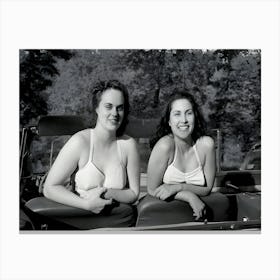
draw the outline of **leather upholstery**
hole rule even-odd
[[[236,195],[237,207],[237,219],[238,221],[249,220],[260,220],[261,218],[261,194],[259,193],[241,193]]]
[[[63,116],[58,115],[56,116],[44,116],[40,118],[38,125],[38,132],[39,136],[52,136],[71,135],[85,128],[86,128],[83,118],[79,116],[67,116],[63,115]]]
[[[138,218],[135,226],[149,226],[182,223],[187,222],[191,222],[195,221],[193,216],[193,212],[191,208],[188,203],[176,200],[168,201],[163,201],[157,198],[147,195],[140,202],[137,207],[138,211]],[[229,216],[229,201],[226,195],[219,193],[212,193],[205,197],[200,197],[206,205],[207,213],[206,217],[208,221],[224,221],[228,220]]]
[[[44,197],[39,197],[29,200],[24,206],[34,213],[44,217],[48,218],[48,221],[53,220],[65,224],[74,228],[75,229],[90,229],[108,227],[127,227],[135,225],[136,215],[136,210],[133,206],[126,204],[120,203],[116,203],[112,205],[106,206],[101,213],[95,214],[90,211],[85,210],[64,205],[50,200]]]

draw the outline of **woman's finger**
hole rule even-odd
[[[112,204],[112,201],[114,200],[110,199],[103,199],[103,203],[104,205],[108,205]]]
[[[199,217],[196,213],[193,213],[193,215],[195,218],[196,221],[197,219],[198,221]]]
[[[161,185],[160,187],[156,188],[155,192],[154,190],[154,195],[158,195],[162,190],[162,189]]]
[[[155,198],[156,197],[159,197],[160,190],[158,189],[156,189],[154,193]]]
[[[161,197],[164,193],[164,192],[161,188],[158,192],[157,197],[160,198],[161,198]]]
[[[103,208],[104,207],[97,207],[99,208],[94,208],[96,209],[92,210],[93,213],[98,214],[100,213]]]
[[[159,198],[160,194],[159,192],[155,193],[154,192],[154,196],[158,198]]]
[[[99,196],[106,191],[108,190],[104,187],[101,187],[97,189],[97,193]]]

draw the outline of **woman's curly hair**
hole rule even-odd
[[[124,117],[122,122],[120,126],[117,130],[116,135],[119,136],[123,135],[125,130],[128,123],[128,115],[130,111],[129,98],[128,90],[127,89],[122,83],[117,80],[110,80],[106,81],[101,81],[96,84],[93,89],[92,94],[92,105],[95,110],[98,106],[101,100],[103,93],[108,89],[114,89],[118,90],[123,93],[124,103]]]

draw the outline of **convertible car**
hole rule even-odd
[[[139,231],[171,231],[208,230],[255,231],[260,232],[261,228],[261,170],[255,169],[261,166],[254,161],[255,170],[247,157],[240,170],[228,171],[222,171],[219,164],[219,130],[217,130],[217,164],[218,168],[213,189],[209,196],[202,198],[206,205],[215,206],[207,209],[207,215],[198,221],[194,220],[190,206],[184,202],[174,200],[168,201],[162,201],[147,194],[146,166],[149,156],[149,139],[156,129],[156,122],[142,120],[130,121],[126,133],[139,141],[141,161],[141,183],[139,200],[133,205],[128,205],[116,202],[107,207],[98,215],[88,211],[68,206],[49,200],[42,195],[44,181],[48,171],[61,147],[71,135],[80,130],[86,128],[83,118],[76,116],[42,116],[37,125],[23,128],[20,135],[20,200],[19,206],[20,216],[19,227],[20,231],[65,230],[84,230],[96,232],[105,231],[122,231],[130,232]],[[71,189],[71,177],[68,184]]]

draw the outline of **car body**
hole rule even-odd
[[[72,134],[85,127],[83,120],[80,116],[47,116],[40,118],[38,125],[27,128],[22,132],[20,164],[20,230],[71,230],[112,231],[153,231],[212,230],[252,230],[261,231],[261,170],[217,171],[213,192],[209,196],[202,198],[207,203],[214,203],[215,207],[209,220],[203,219],[195,222],[188,203],[180,201],[162,201],[147,194],[147,176],[144,166],[141,171],[140,197],[134,205],[126,205],[120,204],[109,210],[97,215],[91,212],[61,204],[47,199],[42,194],[43,183],[48,171],[35,173],[30,162],[30,150],[32,139],[49,136],[54,137],[50,143],[48,159],[50,167],[55,157],[55,144],[59,142],[56,137]],[[140,144],[145,146],[146,151],[141,153],[147,162],[148,156],[147,148],[149,137],[154,133],[156,121],[150,123],[150,130],[144,121],[138,121],[129,125],[126,133],[137,139]]]
[[[240,170],[261,170],[261,142],[257,143],[250,149],[248,153],[246,153],[244,160],[241,165]]]

